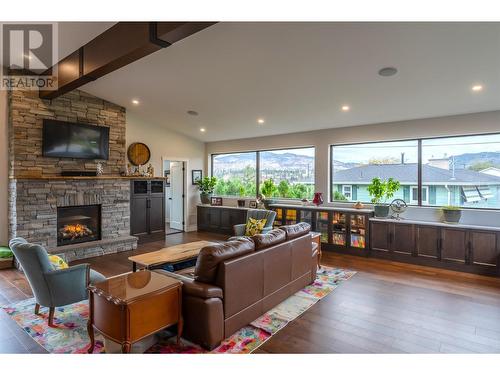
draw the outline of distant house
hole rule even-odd
[[[449,164],[440,161],[433,166],[431,162],[422,166],[422,179],[423,183],[422,204],[427,205],[436,205],[440,206],[449,205],[498,208],[500,204],[499,200],[500,186],[500,176],[466,169],[449,170]],[[418,168],[417,164],[410,163],[406,164],[384,164],[364,165],[342,170],[334,171],[333,179],[334,189],[342,194],[350,201],[370,202],[371,198],[368,193],[367,187],[376,176],[382,179],[392,178],[401,182],[401,187],[394,197],[403,199],[410,204],[418,204],[418,189],[417,184]]]

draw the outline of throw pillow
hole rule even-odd
[[[253,235],[262,233],[263,228],[264,228],[267,221],[267,219],[259,219],[249,218],[246,224],[246,229],[245,236],[253,236]]]
[[[51,264],[55,271],[56,270],[61,269],[65,269],[69,267],[67,263],[60,257],[56,255],[49,255],[49,260]]]

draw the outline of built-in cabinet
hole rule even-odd
[[[334,207],[298,206],[282,204],[274,204],[270,207],[276,212],[275,227],[293,224],[300,222],[306,222],[310,224],[313,231],[319,232],[322,244],[322,249],[331,250],[359,255],[368,255],[369,243],[369,219],[372,215],[372,210],[359,210],[348,208],[345,209]]]
[[[143,179],[139,180],[131,180],[131,186],[130,209],[130,226],[132,235],[139,235],[163,232],[165,231],[165,204],[164,183],[164,179],[152,179],[150,180]]]
[[[197,208],[197,230],[231,235],[233,234],[233,225],[246,223],[246,219],[247,209],[241,208],[210,206],[199,205]]]
[[[482,274],[499,274],[500,268],[500,231],[460,228],[453,228],[453,226],[434,226],[430,224],[408,224],[379,220],[375,220],[370,223],[371,243],[371,255],[376,257],[389,258],[395,260],[441,267]]]

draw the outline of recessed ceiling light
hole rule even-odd
[[[187,113],[188,114],[194,116],[198,116],[199,113],[196,111],[192,110],[188,110]]]
[[[139,104],[139,100],[135,99],[133,99],[132,102],[134,105],[138,105]]]
[[[257,119],[257,122],[260,124],[264,124],[265,122],[266,121],[262,118],[258,118],[260,119]]]
[[[207,130],[204,128],[200,128],[200,132],[204,132]]]
[[[379,75],[385,77],[393,76],[399,71],[394,67],[385,67],[381,69],[378,72]]]
[[[481,91],[483,90],[483,86],[481,85],[476,85],[472,86],[472,91],[477,92]]]
[[[344,105],[341,107],[342,111],[346,112],[350,110],[350,106],[346,105]]]

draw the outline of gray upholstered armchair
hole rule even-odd
[[[260,219],[267,219],[265,226],[263,229],[262,233],[266,233],[272,230],[274,221],[276,216],[276,212],[268,210],[247,210],[247,217],[246,222],[249,218]],[[246,227],[246,223],[244,224],[238,224],[233,226],[234,236],[241,236],[245,235]]]
[[[49,326],[53,326],[53,322],[55,307],[63,306],[77,302],[88,298],[87,287],[89,283],[95,283],[106,279],[102,274],[90,269],[89,264],[82,264],[63,269],[55,270],[49,260],[47,252],[44,247],[40,245],[28,243],[24,238],[14,238],[9,243],[10,247],[21,266],[28,280],[36,300],[35,310],[35,314],[39,313],[40,306],[49,307]]]

